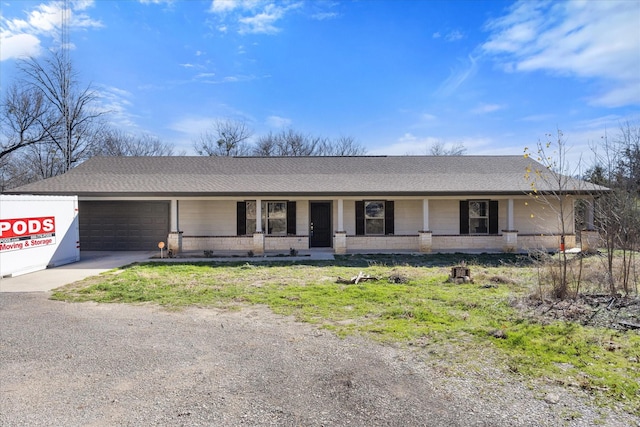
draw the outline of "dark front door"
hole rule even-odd
[[[309,247],[331,247],[332,238],[331,227],[331,204],[328,202],[311,202],[310,205],[310,231],[309,229],[310,240]]]

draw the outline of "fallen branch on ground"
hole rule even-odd
[[[338,283],[351,284],[357,284],[364,281],[373,280],[379,280],[375,277],[373,277],[369,275],[364,275],[362,271],[356,276],[354,276],[350,279],[346,279],[339,276],[336,282]]]

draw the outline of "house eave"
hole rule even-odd
[[[507,197],[511,196],[516,197],[529,195],[526,191],[491,191],[484,191],[344,191],[340,192],[332,191],[322,192],[316,191],[312,192],[292,191],[220,192],[138,192],[134,191],[128,192],[50,191],[8,192],[2,194],[58,195],[99,198],[101,197],[110,198],[122,197],[131,198],[162,197],[170,199],[184,197],[222,197],[237,198],[258,197],[262,198],[273,197],[360,197],[364,195],[368,197],[433,197],[483,197],[496,196]],[[576,196],[595,196],[608,191],[602,190],[594,191],[578,190],[563,192],[567,195]],[[540,196],[548,196],[555,193],[539,191]]]

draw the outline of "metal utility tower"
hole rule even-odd
[[[63,0],[62,5],[62,13],[60,25],[60,42],[61,54],[63,62],[63,69],[61,75],[62,80],[61,84],[63,108],[64,129],[65,133],[65,142],[66,153],[64,153],[65,161],[65,172],[71,170],[72,158],[72,135],[70,111],[70,103],[71,75],[69,52],[69,32],[70,8],[70,0]]]

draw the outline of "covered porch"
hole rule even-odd
[[[577,239],[573,224],[573,198],[566,201],[570,227],[565,228],[564,239],[556,221],[546,218],[549,214],[544,207],[531,202],[531,198],[524,195],[519,197],[490,198],[463,199],[452,197],[419,197],[307,198],[273,197],[248,200],[208,198],[194,198],[174,199],[170,201],[170,229],[167,246],[175,252],[212,251],[216,253],[243,253],[257,255],[298,251],[324,250],[339,254],[363,252],[408,252],[419,253],[442,252],[525,252],[536,249],[559,250],[564,242],[565,249],[575,248]],[[480,218],[473,218],[478,212],[465,213],[461,203],[467,200],[484,200],[493,212],[480,212]],[[374,212],[362,219],[357,211],[368,200],[384,203],[385,213]],[[597,234],[586,239],[583,232],[582,244],[597,241]],[[464,231],[465,221],[473,225]],[[357,224],[365,220],[364,230]],[[593,225],[592,215],[586,219]]]

